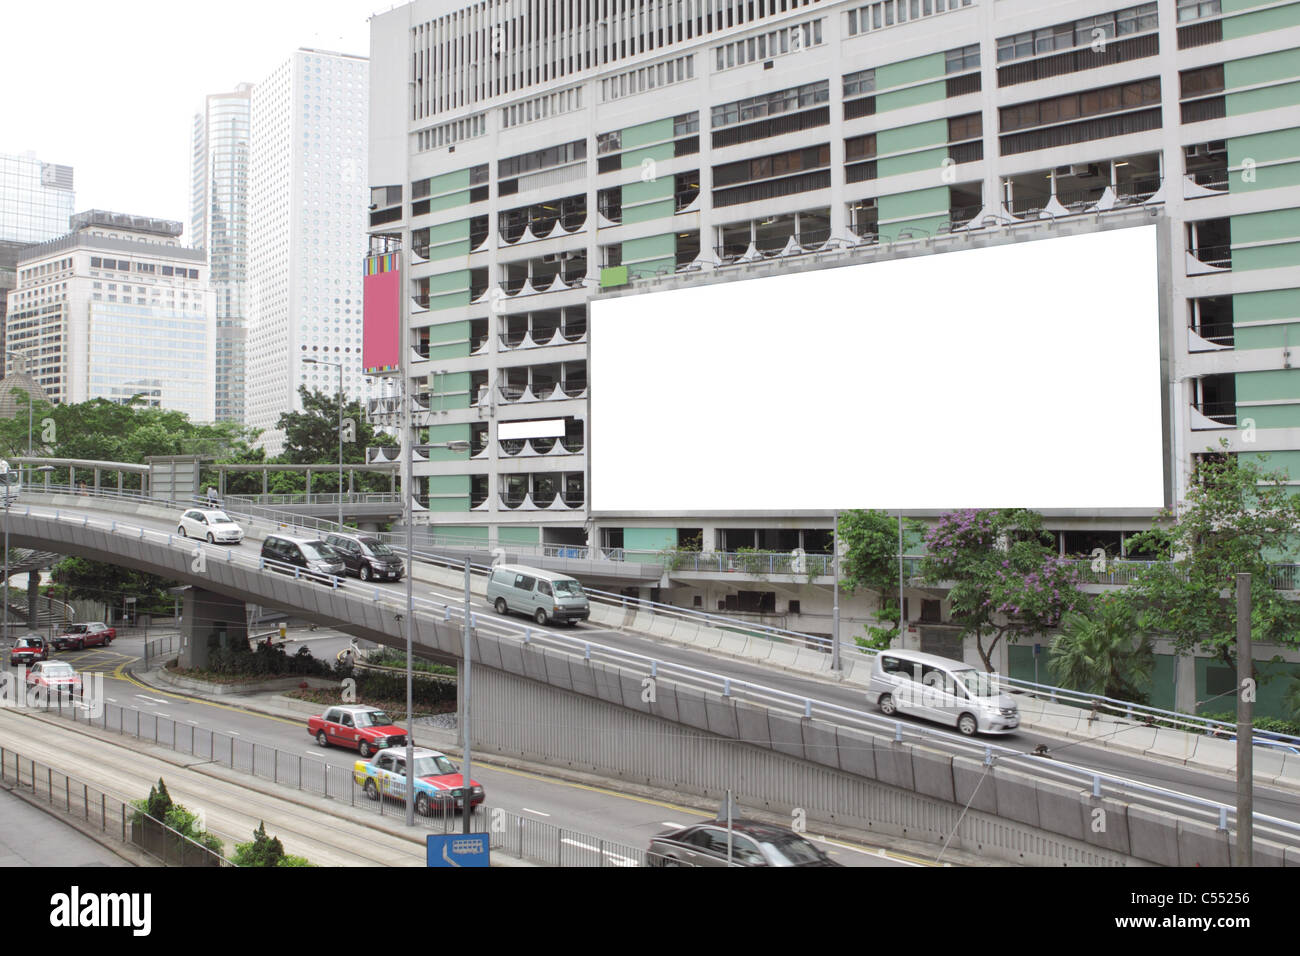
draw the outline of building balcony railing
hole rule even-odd
[[[1237,408],[1235,402],[1204,402],[1192,404],[1192,408],[1214,424],[1210,425],[1203,424],[1198,427],[1202,429],[1218,427],[1235,427],[1237,423]],[[1192,429],[1197,429],[1198,425],[1193,422]]]
[[[372,464],[399,461],[401,457],[401,451],[400,446],[371,446],[366,448],[366,464]]]
[[[1198,262],[1215,269],[1230,270],[1232,266],[1232,246],[1227,244],[1220,245],[1201,246],[1193,250],[1188,250],[1189,255]]]
[[[557,326],[550,330],[540,330],[531,329],[525,332],[502,332],[498,337],[504,350],[513,350],[582,343],[587,340],[587,324],[583,322],[567,326]]]
[[[684,573],[738,573],[756,575],[780,574],[816,577],[831,575],[833,571],[833,556],[828,554],[801,554],[793,552],[760,550],[732,552],[669,550],[659,553],[666,571]]]

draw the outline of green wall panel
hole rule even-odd
[[[1236,396],[1238,402],[1278,399],[1300,399],[1300,369],[1277,369],[1265,371],[1241,372],[1236,374]]]
[[[882,223],[907,217],[916,217],[940,212],[946,215],[949,207],[949,188],[944,186],[882,196],[878,198],[878,209],[879,219]]]
[[[468,306],[470,302],[469,291],[465,291],[445,293],[435,297],[431,296],[428,305],[429,311],[438,311],[453,308]]]
[[[674,194],[675,184],[673,177],[662,176],[648,181],[639,180],[623,185],[621,197],[624,208],[634,204],[667,198],[671,198]]]
[[[672,118],[666,118],[622,129],[621,144],[623,149],[631,149],[653,143],[657,143],[673,138],[674,122]]]
[[[943,171],[943,163],[949,154],[946,147],[920,151],[878,160],[877,167],[878,178],[882,179],[891,176],[927,170],[933,171],[937,180]]]
[[[540,540],[540,527],[525,527],[499,526],[498,531],[498,542],[503,545],[511,544],[520,545],[537,545]]]
[[[429,326],[427,330],[428,338],[431,343],[460,341],[467,340],[470,334],[470,323],[466,320],[462,320]]]
[[[433,361],[466,357],[470,355],[469,342],[458,342],[441,345],[431,345],[428,350],[428,359]]]
[[[453,272],[427,276],[428,286],[430,295],[451,291],[457,291],[467,289],[470,284],[470,270],[458,270]]]
[[[1234,347],[1239,350],[1266,348],[1279,348],[1285,346],[1300,345],[1300,318],[1295,323],[1244,328],[1237,327],[1234,334]]]
[[[876,69],[876,87],[878,91],[931,79],[944,77],[945,71],[945,57],[943,53],[936,53],[884,65]]]
[[[1292,288],[1235,294],[1233,298],[1235,323],[1276,319],[1295,318],[1300,319],[1300,288]]]
[[[1300,451],[1276,451],[1263,456],[1258,453],[1240,453],[1239,457],[1243,460],[1249,460],[1259,465],[1264,472],[1284,471],[1292,475],[1300,475]]]
[[[1300,25],[1300,3],[1292,3],[1282,7],[1225,18],[1223,24],[1223,39],[1227,41],[1243,36]],[[1262,4],[1270,0],[1224,0],[1222,6],[1224,13]]]
[[[452,190],[469,188],[470,184],[470,172],[468,168],[439,175],[431,178],[430,183],[430,195],[435,196]]]
[[[892,153],[923,148],[947,142],[948,129],[946,120],[936,120],[877,132],[877,156],[885,156]]]
[[[461,239],[469,239],[470,222],[467,218],[451,222],[435,225],[428,227],[429,241],[430,245]]]
[[[928,236],[935,236],[940,225],[948,221],[947,213],[940,215],[925,216],[881,225],[879,231],[881,241],[894,241],[902,231],[914,229],[914,238],[918,239]]]
[[[661,551],[675,548],[677,537],[676,528],[646,528],[642,527],[634,528],[624,528],[624,550],[645,551]]]
[[[632,206],[623,205],[623,224],[633,224],[672,216],[675,211],[675,201],[670,198],[664,200]]]
[[[435,533],[439,539],[448,539],[470,543],[487,544],[489,540],[489,529],[485,526],[474,526],[440,525],[435,528]]]
[[[1286,84],[1254,90],[1227,94],[1226,100],[1226,112],[1229,117],[1263,110],[1282,109],[1300,104],[1300,82],[1291,82]]]
[[[1258,269],[1293,268],[1300,265],[1300,241],[1283,244],[1245,249],[1234,249],[1232,255],[1233,272],[1238,272]]]
[[[1276,428],[1289,428],[1300,427],[1300,406],[1290,405],[1277,405],[1275,406],[1262,406],[1238,407],[1238,428],[1244,427],[1245,419],[1251,419],[1257,429]]]
[[[1300,235],[1300,209],[1281,209],[1265,212],[1231,217],[1231,236],[1234,244],[1294,238]]]
[[[470,191],[452,193],[439,197],[434,197],[428,200],[430,205],[430,212],[446,210],[468,205],[470,200]]]
[[[657,145],[628,151],[623,153],[621,157],[623,170],[641,167],[644,160],[648,159],[656,161],[671,160],[674,156],[674,145],[670,141]]]
[[[674,233],[660,235],[627,240],[623,244],[623,262],[630,264],[636,264],[650,259],[676,256],[676,237]]]
[[[1284,699],[1291,684],[1291,679],[1300,678],[1300,665],[1289,663],[1275,663],[1260,661],[1258,665],[1262,677],[1267,674],[1271,679],[1261,679],[1257,686],[1257,697],[1254,708],[1255,717],[1294,718],[1286,709]],[[1224,664],[1216,659],[1197,658],[1195,662],[1197,700],[1205,700],[1218,694],[1218,688],[1226,684],[1230,686],[1235,683],[1235,674],[1220,674],[1214,690],[1208,690],[1207,673],[1212,669],[1229,670]],[[1229,693],[1217,698],[1212,704],[1205,704],[1200,710],[1209,713],[1236,713],[1236,696]],[[1257,648],[1256,658],[1271,656],[1270,648]]]
[[[470,427],[468,423],[431,426],[427,429],[428,433],[427,444],[434,444],[458,440],[471,441]],[[428,460],[433,462],[452,461],[468,461],[469,451],[455,452],[448,449],[430,449],[427,456]]]
[[[1245,86],[1250,86],[1290,79],[1300,75],[1300,49],[1288,49],[1240,59],[1227,61],[1224,65],[1225,88],[1230,91]]]
[[[426,259],[430,261],[440,261],[453,258],[467,256],[472,250],[468,239],[429,247]]]
[[[616,267],[608,267],[602,268],[600,275],[600,284],[602,288],[611,288],[625,285],[629,282],[628,270],[626,266],[618,266]]]
[[[946,98],[946,83],[941,81],[876,95],[877,114],[894,110],[942,100]]]

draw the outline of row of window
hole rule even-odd
[[[827,167],[830,163],[830,144],[818,145],[720,165],[713,167],[713,183],[715,187],[722,187],[764,179],[779,177],[809,170]]]
[[[720,71],[766,60],[789,53],[794,53],[823,44],[822,18],[714,47],[716,70]]]
[[[1037,126],[1057,123],[1124,110],[1159,104],[1161,100],[1160,83],[1158,77],[1004,107],[1000,111],[1000,130],[1005,133]]]
[[[582,108],[582,86],[577,86],[569,89],[533,98],[501,109],[501,129],[508,129],[514,126],[572,112]]]
[[[1103,45],[1118,36],[1124,36],[1158,29],[1157,3],[1152,2],[1113,12],[1071,21],[1053,26],[997,39],[997,60],[1001,63],[1082,46]]]
[[[816,82],[711,107],[711,126],[715,128],[762,118],[766,116],[805,108],[829,101],[829,81],[824,80]]]
[[[418,151],[424,151],[441,148],[484,135],[486,131],[486,114],[481,113],[418,131],[416,135]]]
[[[601,84],[601,101],[609,101],[637,94],[694,78],[694,55],[688,55],[602,79]]]
[[[885,0],[881,2],[870,3],[847,13],[848,36],[853,36],[918,19],[972,5],[973,0]]]
[[[585,160],[587,153],[587,143],[585,139],[580,139],[568,143],[538,150],[500,160],[498,164],[498,179],[512,178],[526,173]]]

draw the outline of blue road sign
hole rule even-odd
[[[489,834],[485,833],[468,834],[427,835],[427,867],[488,867],[490,855]]]

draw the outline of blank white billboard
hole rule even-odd
[[[660,513],[831,510],[857,508],[917,510],[987,507],[1086,509],[1161,508],[1165,503],[1156,225],[1151,225],[594,300],[590,308],[590,495],[592,511]]]

